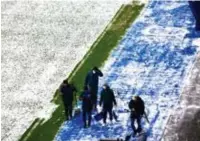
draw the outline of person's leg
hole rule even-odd
[[[98,92],[98,85],[96,89],[95,87],[95,93],[94,91],[95,95],[95,109],[97,109],[97,104]]]
[[[137,132],[140,133],[142,129],[141,124],[141,116],[137,116],[137,123],[138,125]]]
[[[87,112],[83,111],[83,119],[84,127],[85,129],[87,125],[86,122],[86,113]]]
[[[92,106],[92,110],[94,110],[95,100],[95,96],[93,90],[91,88],[91,94]]]
[[[72,108],[73,110],[72,106],[73,108],[72,104],[70,104],[68,110],[69,108],[69,118],[72,119]]]
[[[113,115],[112,108],[109,108],[109,112],[108,110],[109,113],[110,121],[114,120],[113,119]]]
[[[131,112],[131,117],[130,115],[131,121],[131,126],[134,133],[135,135],[136,133],[136,129],[134,124],[135,122],[135,117],[136,119],[135,114],[136,113]]]
[[[69,113],[68,115],[69,111],[68,104],[65,103],[64,106],[65,112],[66,120],[69,120]]]
[[[108,110],[107,112],[107,108],[104,108],[103,113],[103,120],[104,124],[106,124],[107,114]]]
[[[97,110],[97,94],[95,92],[94,99],[94,110]]]
[[[92,100],[93,106],[93,110],[96,110],[97,108],[97,92],[96,88],[92,88],[91,90]]]
[[[88,114],[88,124],[89,128],[91,124],[91,117],[92,119],[91,115],[91,111],[89,111]]]

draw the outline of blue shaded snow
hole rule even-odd
[[[117,109],[127,109],[127,103],[133,95],[139,95],[144,99],[150,123],[150,125],[144,121],[142,121],[144,129],[146,129],[148,133],[147,141],[157,141],[161,139],[170,111],[179,101],[179,95],[184,84],[184,80],[195,58],[195,56],[198,50],[192,43],[193,39],[200,36],[200,34],[194,31],[194,19],[190,10],[187,2],[154,1],[150,1],[143,12],[137,20],[129,29],[126,34],[120,42],[117,48],[114,49],[111,54],[105,65],[102,69],[104,73],[104,77],[100,82],[100,86],[107,83],[114,89],[118,104]],[[124,138],[127,133],[131,131],[129,113],[118,113],[119,118],[119,122],[108,123],[105,127],[100,123],[93,121],[91,128],[83,129],[83,125],[81,115],[75,118],[71,121],[65,121],[55,139],[58,141],[73,141],[77,140],[84,141],[95,141],[101,138]]]

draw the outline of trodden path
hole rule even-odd
[[[179,100],[179,96],[185,80],[190,69],[195,59],[198,49],[193,43],[194,38],[190,38],[199,35],[193,31],[194,23],[193,17],[187,2],[150,1],[138,19],[129,29],[124,37],[120,42],[117,48],[114,49],[106,63],[102,69],[105,75],[103,79],[101,79],[100,86],[105,83],[108,83],[118,94],[116,93],[118,104],[118,108],[127,108],[127,103],[134,94],[139,95],[144,99],[147,108],[150,125],[143,121],[143,126],[148,130],[148,141],[156,141],[161,140],[170,112],[174,106],[178,104]],[[82,125],[81,115],[70,121],[66,121],[62,126],[55,139],[58,141],[72,141],[79,140],[84,141],[89,140],[95,141],[101,138],[124,138],[127,133],[131,131],[129,117],[129,113],[118,113],[119,118],[119,122],[108,123],[108,125],[104,126],[100,123],[93,121],[91,128],[83,129],[83,123]]]

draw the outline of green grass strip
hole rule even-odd
[[[78,63],[74,70],[67,79],[71,80],[69,81],[74,83],[76,87],[80,90],[82,89],[85,77],[88,71],[89,70],[94,66],[96,66],[101,67],[107,59],[110,53],[114,47],[116,47],[119,42],[122,38],[126,31],[137,17],[144,6],[145,5],[138,5],[137,3],[133,3],[131,4],[122,6],[110,23],[99,37],[94,43],[88,52],[84,57],[83,60]],[[64,113],[64,109],[61,98],[60,98],[58,90],[57,90],[52,101],[53,102],[57,104],[58,106],[51,116],[51,118],[44,122],[43,123],[44,119],[36,119],[27,131],[24,133],[19,141],[52,141],[57,133],[60,127],[64,121],[65,116]]]

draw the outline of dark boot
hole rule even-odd
[[[141,122],[141,116],[137,116],[137,121],[138,127],[136,131],[136,132],[140,133],[142,131]]]
[[[139,133],[142,131],[142,128],[140,127],[139,126],[136,132]]]

